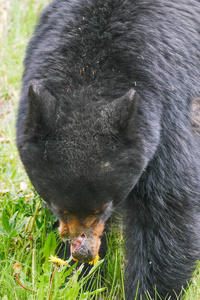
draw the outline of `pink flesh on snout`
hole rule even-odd
[[[76,251],[78,250],[82,243],[85,237],[85,236],[83,233],[82,235],[75,239],[72,239],[71,244],[71,254]]]

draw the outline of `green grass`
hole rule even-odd
[[[0,0],[0,7],[0,124],[0,299],[22,300],[27,299],[84,299],[121,300],[125,299],[123,286],[124,272],[123,238],[121,230],[112,230],[108,240],[109,247],[106,259],[101,267],[93,267],[91,275],[94,279],[94,285],[93,292],[81,289],[88,277],[84,278],[78,282],[77,280],[80,270],[74,270],[69,260],[68,265],[56,269],[52,280],[54,269],[53,263],[49,261],[49,255],[55,255],[60,241],[57,231],[53,226],[55,219],[45,207],[29,181],[18,156],[15,141],[15,124],[18,99],[19,99],[24,56],[26,46],[36,23],[39,11],[49,2],[45,0]],[[183,300],[196,300],[200,294],[199,265],[189,288]],[[21,267],[19,281],[24,286],[32,290],[26,290],[18,284],[13,267],[18,262]],[[103,275],[105,280],[101,281],[100,268],[104,270]]]

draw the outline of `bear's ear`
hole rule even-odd
[[[56,114],[56,110],[57,102],[56,98],[41,84],[39,83],[33,83],[29,86],[28,95],[28,113],[26,125],[26,129],[33,129],[33,130],[37,128],[42,130],[50,126],[51,127],[55,118]]]
[[[121,131],[127,127],[134,114],[136,111],[138,105],[139,97],[135,90],[134,89],[130,89],[124,96],[118,99],[107,105],[106,106],[104,112],[103,110],[103,115],[107,117],[107,121],[111,126],[119,131]]]

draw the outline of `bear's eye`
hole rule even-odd
[[[101,216],[104,212],[104,210],[99,210],[101,209],[94,211],[94,215],[97,216]]]
[[[64,209],[64,214],[65,216],[70,215],[69,211],[65,210]]]
[[[99,216],[104,214],[108,214],[106,213],[110,214],[112,210],[112,201],[109,202],[104,204],[100,209],[96,209],[94,212],[94,215]]]

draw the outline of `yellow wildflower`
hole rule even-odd
[[[67,263],[67,262],[55,256],[50,255],[52,256],[50,256],[50,261],[54,263],[58,266],[62,265],[66,265]]]
[[[98,261],[99,263],[100,257],[98,253],[95,258],[93,258],[95,259],[88,263],[91,265],[95,265],[93,266],[97,265]]]
[[[65,261],[55,256],[50,255],[52,256],[50,256],[50,261],[57,265],[58,266],[62,265],[66,265],[68,262],[69,261]],[[89,263],[90,265],[94,265],[95,266],[98,262],[100,259],[100,257],[98,253],[95,258],[90,262]],[[79,260],[75,259],[72,257],[73,260],[77,261]]]

